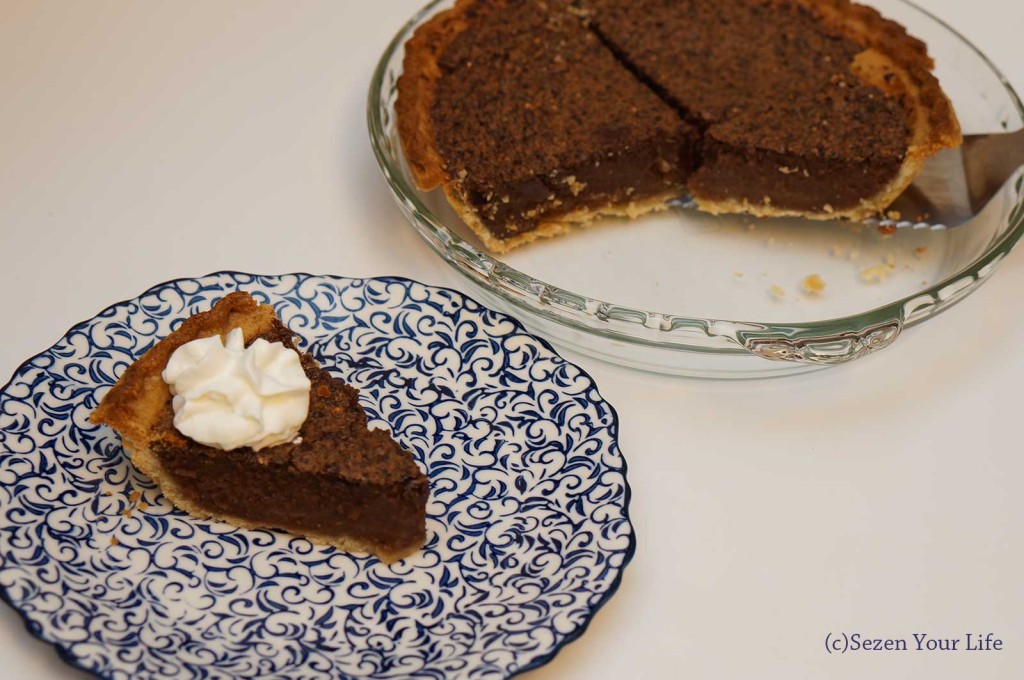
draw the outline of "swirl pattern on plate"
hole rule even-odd
[[[227,272],[164,284],[74,327],[57,345],[24,363],[0,395],[0,594],[22,614],[32,634],[55,644],[67,661],[103,677],[502,678],[540,665],[582,632],[595,611],[614,591],[634,548],[624,461],[617,445],[617,418],[590,378],[512,320],[450,290],[392,278],[359,280],[305,275],[270,277]],[[321,364],[357,387],[372,424],[389,428],[427,471],[431,487],[426,548],[401,562],[388,566],[371,557],[341,553],[280,532],[239,530],[221,523],[191,519],[175,509],[127,460],[114,433],[87,422],[93,408],[128,365],[184,319],[239,288],[270,304]]]

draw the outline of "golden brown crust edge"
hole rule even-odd
[[[450,202],[460,217],[473,231],[490,251],[501,254],[534,241],[567,233],[573,229],[586,227],[599,218],[604,217],[625,217],[633,219],[645,214],[667,209],[670,201],[678,197],[678,190],[644,200],[633,201],[593,208],[582,208],[553,220],[542,221],[532,230],[504,239],[497,238],[486,227],[475,212],[466,206],[447,185],[445,190]]]
[[[250,338],[270,330],[276,319],[274,309],[267,305],[259,305],[248,293],[235,292],[227,295],[209,310],[190,317],[168,336],[161,340],[130,366],[104,397],[89,419],[96,425],[108,425],[118,431],[126,448],[146,448],[155,439],[162,436],[153,429],[165,408],[169,408],[171,393],[161,375],[172,353],[180,346],[195,339],[225,334],[235,328],[241,328],[245,337]]]
[[[405,156],[417,185],[425,191],[433,189],[447,181],[444,162],[438,152],[431,113],[436,93],[436,87],[441,75],[439,61],[449,44],[469,26],[463,14],[474,0],[459,0],[454,7],[438,14],[422,25],[406,43],[402,74],[397,81],[398,96],[395,104],[399,137]]]
[[[854,66],[856,74],[890,95],[908,94],[914,102],[914,113],[920,115],[915,120],[913,145],[933,153],[944,148],[959,146],[962,140],[960,125],[952,105],[932,71],[934,63],[927,50],[925,43],[909,35],[903,25],[884,17],[875,9],[845,0],[795,0],[817,12],[845,35],[866,48]],[[890,64],[897,67],[904,83],[891,83],[884,78],[884,68]]]

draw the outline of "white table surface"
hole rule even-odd
[[[720,383],[654,377],[564,353],[589,371],[621,417],[621,445],[629,462],[638,550],[618,593],[596,617],[586,634],[530,678],[1008,678],[1024,678],[1024,561],[1020,524],[1024,511],[1021,389],[1024,382],[1024,255],[1016,253],[981,292],[879,354],[845,368],[773,381]],[[397,275],[468,290],[406,225],[376,167],[367,138],[363,101],[378,53],[422,0],[99,1],[0,0],[0,287],[3,297],[0,385],[26,357],[51,346],[72,324],[164,280],[228,269],[265,273],[300,271],[358,276]],[[919,0],[985,50],[1019,91],[1024,91],[1024,3],[999,0]],[[907,638],[917,631],[944,638],[991,632],[1005,642],[1000,652],[825,654],[824,637],[829,632]],[[0,605],[0,678],[84,678],[26,632],[14,611]]]

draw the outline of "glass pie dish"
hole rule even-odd
[[[480,299],[519,318],[532,331],[556,343],[603,360],[657,373],[712,378],[771,377],[849,362],[892,344],[905,329],[921,324],[967,297],[990,277],[1024,233],[1024,175],[1018,174],[985,209],[957,229],[882,229],[860,224],[707,215],[681,207],[631,221],[608,219],[557,238],[538,241],[499,256],[489,252],[449,206],[442,192],[418,190],[404,159],[395,123],[396,82],[402,71],[403,45],[417,28],[454,3],[450,0],[436,0],[410,19],[386,49],[373,76],[367,105],[371,142],[381,168],[406,218],[440,257],[473,283]],[[940,81],[954,105],[965,134],[1011,131],[1024,127],[1024,105],[1002,75],[982,53],[947,24],[905,0],[873,0],[869,3],[927,43]]]

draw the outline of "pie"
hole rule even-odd
[[[500,252],[608,214],[633,216],[664,207],[670,199],[689,193],[705,211],[828,219],[863,219],[880,213],[908,186],[929,156],[962,141],[957,117],[935,78],[925,45],[870,8],[842,0],[459,0],[455,7],[432,18],[408,40],[396,107],[400,140],[416,182],[424,190],[442,187],[452,205],[491,250]]]
[[[130,366],[92,414],[92,423],[114,427],[136,466],[158,484],[164,494],[176,507],[196,517],[221,520],[242,528],[279,528],[346,551],[369,552],[390,563],[420,549],[425,539],[425,508],[429,482],[410,455],[386,431],[368,429],[367,416],[358,402],[357,390],[323,370],[308,353],[299,353],[302,368],[311,383],[308,414],[296,440],[256,450],[245,446],[227,451],[197,443],[180,433],[173,424],[172,393],[161,375],[175,349],[191,341],[241,329],[247,345],[260,338],[295,351],[293,335],[277,317],[272,307],[258,304],[248,293],[236,292],[223,297],[211,310],[192,316]]]

